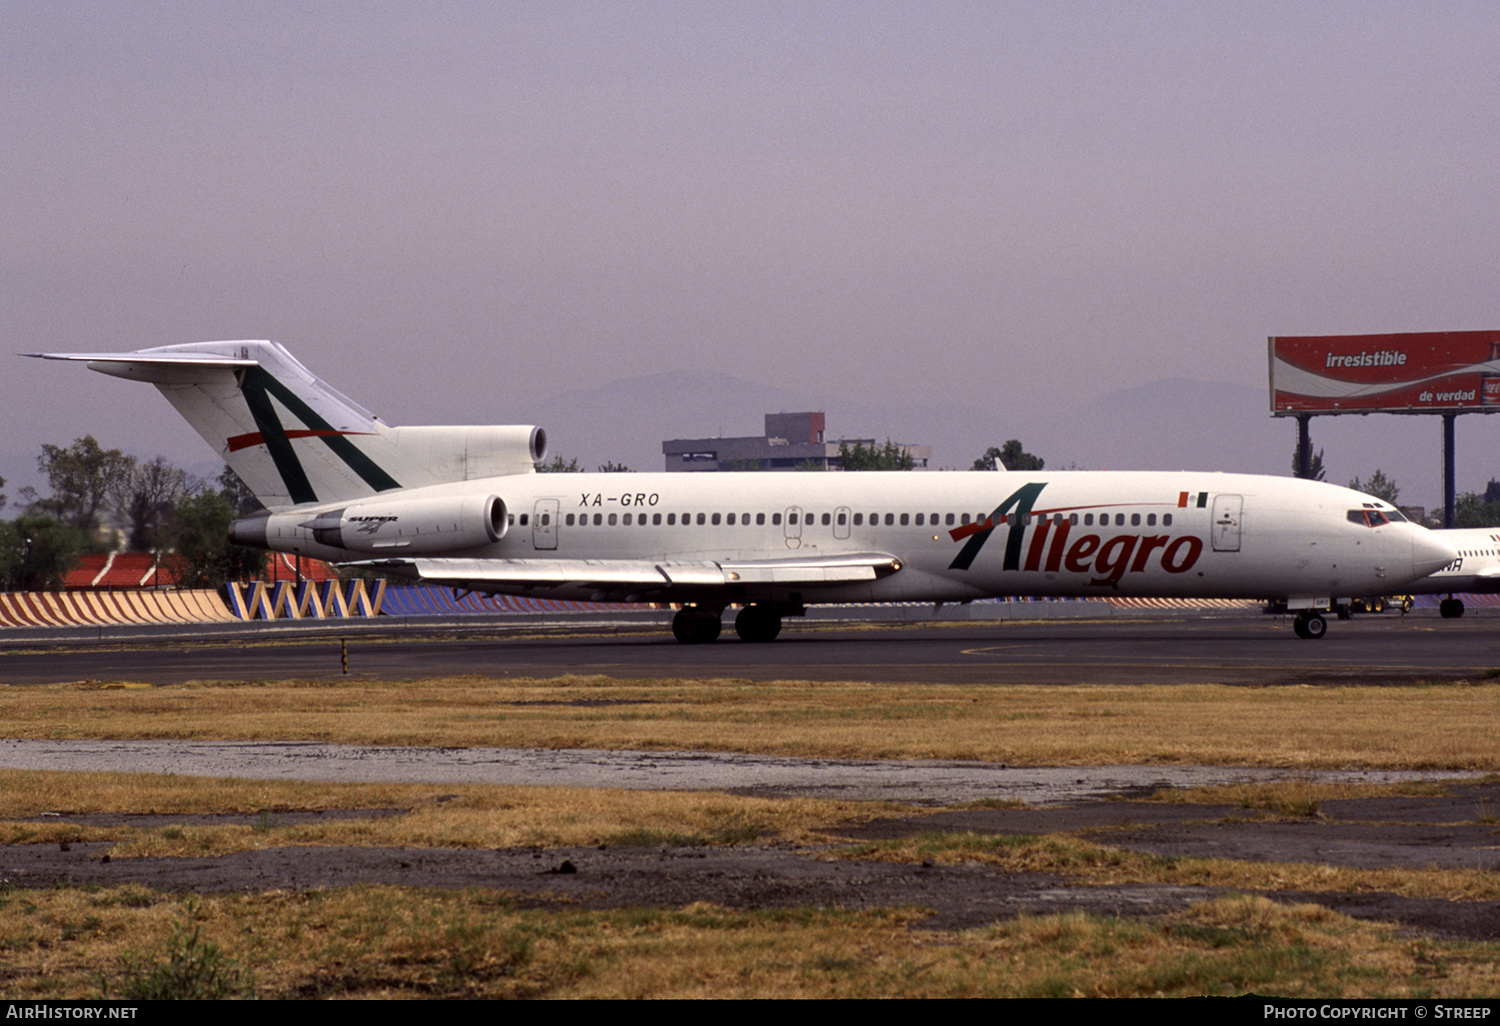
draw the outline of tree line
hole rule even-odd
[[[265,552],[230,544],[227,537],[229,523],[260,508],[251,491],[226,467],[214,487],[159,457],[145,461],[102,446],[89,434],[64,447],[45,443],[36,465],[46,479],[49,495],[27,486],[18,494],[25,509],[14,520],[0,521],[0,588],[7,590],[43,590],[59,588],[84,554],[117,550],[156,553],[184,588],[217,588],[227,581],[257,577],[264,571]],[[6,497],[0,493],[0,509],[6,505]]]

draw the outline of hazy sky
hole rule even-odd
[[[997,443],[1049,412],[1167,376],[1266,386],[1266,335],[1500,328],[1500,4],[1482,3],[1062,3],[498,3],[1,2],[0,208],[5,229],[0,304],[8,351],[132,348],[218,338],[276,338],[332,383],[396,423],[501,422],[538,397],[666,370],[713,370],[843,403],[879,399],[972,407],[994,418]],[[105,444],[192,460],[207,454],[152,390],[55,364],[4,357],[0,476],[27,480],[38,445],[92,432]],[[1412,419],[1381,417],[1324,431],[1336,480],[1401,463]],[[1460,488],[1478,488],[1500,469],[1490,417],[1460,429]],[[1422,424],[1420,451],[1422,501],[1437,479],[1437,425]],[[610,433],[611,410],[592,424],[546,425],[554,439]]]

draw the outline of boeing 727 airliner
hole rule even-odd
[[[1333,485],[1302,480],[1216,473],[976,472],[904,473],[535,474],[533,465],[547,453],[545,433],[534,427],[392,427],[315,378],[281,346],[269,341],[228,341],[169,346],[119,354],[33,354],[44,358],[82,361],[103,374],[153,383],[266,505],[267,511],[233,523],[230,537],[242,544],[345,563],[463,590],[589,600],[681,603],[672,631],[683,643],[715,640],[724,609],[739,605],[734,628],[744,641],[770,641],[783,622],[816,603],[961,602],[993,596],[1137,596],[1249,598],[1286,601],[1299,637],[1320,638],[1327,629],[1323,612],[1351,596],[1391,593],[1452,563],[1456,551],[1382,501]]]

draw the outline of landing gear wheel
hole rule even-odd
[[[1439,611],[1442,618],[1460,618],[1464,615],[1465,606],[1462,599],[1452,598],[1441,600],[1439,607]]]
[[[674,616],[672,624],[673,634],[679,642],[686,644],[708,643],[717,639],[722,629],[722,623],[719,614],[705,610],[690,607],[682,609]]]
[[[1327,626],[1325,618],[1318,613],[1299,615],[1294,621],[1293,625],[1294,633],[1300,638],[1313,640],[1322,638],[1326,634]]]
[[[1410,613],[1414,606],[1414,598],[1411,596],[1404,596],[1401,600],[1400,607],[1403,614]]]
[[[735,631],[744,642],[759,643],[772,641],[778,636],[782,626],[781,616],[775,609],[757,605],[750,605],[743,608],[735,618]]]

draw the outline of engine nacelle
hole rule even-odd
[[[382,501],[378,497],[338,510],[326,512],[298,526],[310,530],[316,543],[352,551],[377,554],[436,553],[473,548],[500,541],[507,531],[507,508],[498,496],[476,494],[462,497],[394,498]]]

